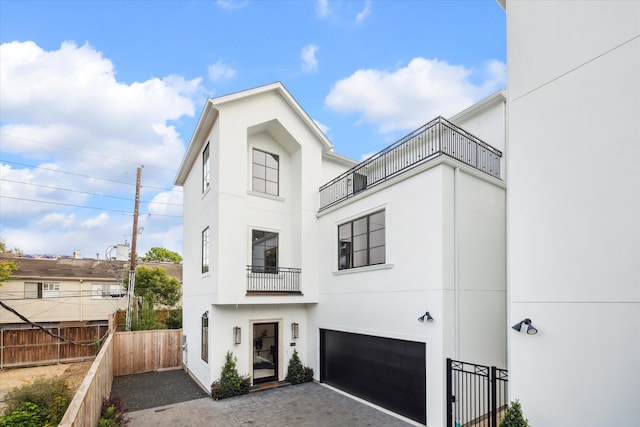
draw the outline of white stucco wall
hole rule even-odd
[[[640,3],[628,1],[584,1],[562,2],[507,1],[508,89],[508,221],[510,325],[528,317],[540,331],[534,337],[509,331],[509,383],[511,399],[519,399],[532,425],[635,425],[640,417],[637,395],[640,378],[640,334],[634,327],[640,317],[640,106]]]
[[[445,426],[445,397],[446,384],[445,359],[449,357],[506,367],[505,308],[505,216],[504,185],[500,181],[480,173],[455,172],[455,166],[466,167],[455,161],[446,161],[438,165],[416,170],[411,176],[380,189],[372,189],[319,216],[321,267],[321,285],[320,300],[312,315],[318,329],[328,329],[421,342],[426,344],[427,398],[427,421],[430,426]],[[386,265],[337,271],[338,225],[382,209],[386,212]],[[428,310],[435,321],[422,323],[416,319]]]

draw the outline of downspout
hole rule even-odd
[[[453,194],[453,244],[454,270],[453,274],[454,296],[454,358],[460,361],[460,301],[459,278],[458,228],[458,193],[459,167],[454,167]]]

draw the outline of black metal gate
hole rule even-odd
[[[447,427],[464,427],[468,426],[489,427],[496,427],[508,403],[508,370],[454,360],[447,358]]]

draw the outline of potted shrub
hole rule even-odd
[[[506,409],[503,417],[499,423],[499,427],[529,427],[528,420],[524,418],[519,400],[514,400],[510,404]]]

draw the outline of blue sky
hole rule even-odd
[[[143,165],[138,252],[141,256],[152,246],[161,246],[182,253],[181,189],[173,186],[175,174],[206,99],[281,80],[311,118],[325,131],[338,153],[359,160],[379,150],[437,115],[450,116],[505,86],[505,13],[495,0],[392,0],[311,1],[230,0],[208,1],[99,0],[67,1],[0,0],[0,236],[10,248],[19,248],[26,253],[69,255],[77,248],[83,256],[104,258],[106,247],[131,239],[136,166]]]

